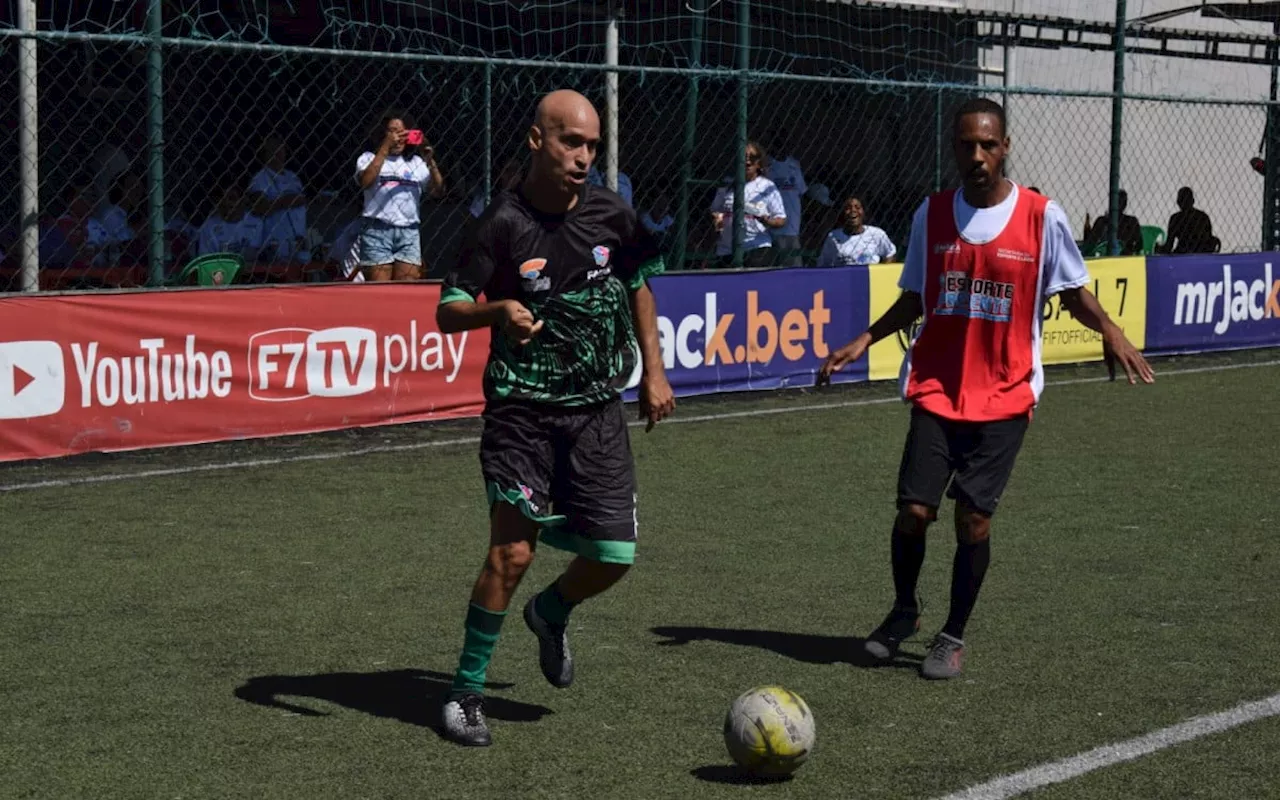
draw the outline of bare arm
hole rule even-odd
[[[508,300],[480,303],[472,301],[458,300],[438,305],[436,313],[436,322],[441,333],[448,334],[490,327],[501,327],[507,336],[520,344],[526,344],[542,329],[542,320],[535,322],[531,312],[517,301]]]
[[[1119,362],[1124,370],[1130,384],[1135,384],[1139,378],[1145,383],[1154,383],[1154,372],[1140,352],[1132,345],[1119,327],[1113,322],[1092,293],[1082,287],[1064,290],[1060,295],[1062,306],[1076,319],[1089,328],[1102,334],[1103,340],[1104,359],[1111,377],[1115,378],[1115,363]]]
[[[655,298],[648,284],[642,284],[631,296],[631,309],[638,344],[641,352],[642,374],[639,397],[640,401],[640,418],[649,421],[645,431],[653,430],[654,425],[673,412],[675,405],[674,394],[666,377],[661,351]]]
[[[857,360],[875,343],[907,327],[920,316],[923,306],[921,294],[911,291],[904,291],[891,307],[864,332],[848,344],[831,354],[821,367],[818,377],[818,383],[828,382],[832,373]]]
[[[444,195],[445,185],[445,179],[443,173],[434,158],[434,152],[432,148],[428,148],[426,154],[426,161],[430,171],[428,190],[429,196],[437,199]]]

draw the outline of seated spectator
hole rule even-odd
[[[66,187],[63,195],[64,211],[53,223],[50,231],[41,233],[41,263],[46,264],[46,249],[50,250],[47,262],[49,266],[67,266],[78,263],[87,265],[101,259],[108,240],[107,230],[93,215],[92,193],[88,185],[74,181]]]
[[[1127,192],[1122,190],[1118,193],[1119,205],[1119,223],[1118,236],[1120,247],[1120,255],[1141,255],[1144,249],[1141,227],[1136,216],[1124,214],[1127,207]],[[1091,226],[1086,217],[1083,252],[1087,255],[1100,246],[1107,245],[1110,239],[1109,212],[1098,218]]]
[[[247,261],[256,260],[264,244],[264,220],[248,212],[248,200],[240,186],[229,183],[222,193],[215,211],[200,227],[198,237],[198,254],[203,255],[218,252],[233,252],[241,254]]]
[[[617,192],[628,205],[633,207],[633,185],[629,176],[619,169],[618,174],[618,187]],[[593,164],[588,171],[587,182],[599,187],[606,187],[605,173],[597,165],[603,165],[603,161],[598,160],[597,164]]]
[[[284,260],[310,261],[310,254],[304,249],[307,226],[307,199],[300,177],[287,167],[288,150],[284,139],[276,135],[265,137],[259,153],[263,166],[252,178],[249,185],[250,211],[264,221],[264,246],[269,252],[269,257]]]
[[[500,191],[507,190],[514,190],[522,181],[524,172],[521,160],[517,158],[511,158],[504,163],[495,180],[493,188],[490,194],[490,199]],[[482,215],[486,208],[483,186],[478,186],[472,196],[469,211],[471,218],[478,218]]]
[[[670,213],[670,202],[667,194],[663,192],[658,194],[648,208],[639,216],[639,222],[658,242],[660,247],[664,250],[668,247],[668,239],[672,232],[675,220]]]
[[[1183,187],[1178,190],[1176,202],[1180,210],[1172,215],[1169,220],[1165,242],[1156,246],[1156,252],[1163,253],[1183,254],[1216,252],[1221,245],[1214,236],[1210,217],[1203,211],[1194,207],[1195,200],[1192,190],[1188,187]]]
[[[832,266],[865,265],[892,261],[896,255],[896,247],[883,229],[865,224],[865,208],[860,198],[852,196],[845,201],[839,221],[840,226],[829,233],[826,239],[817,266]]]

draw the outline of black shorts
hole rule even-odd
[[[914,407],[899,472],[897,504],[900,509],[907,504],[924,505],[936,511],[944,494],[987,516],[993,515],[1009,480],[1030,420],[1029,416],[991,422],[977,423],[951,421]]]
[[[479,456],[491,508],[495,502],[509,502],[542,527],[541,541],[604,563],[633,563],[636,538],[636,480],[623,404],[620,398],[598,405],[582,407],[558,407],[519,401],[492,402],[486,408]]]

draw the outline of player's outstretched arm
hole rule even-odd
[[[1154,372],[1139,350],[1129,341],[1120,328],[1110,318],[1094,296],[1088,289],[1082,287],[1065,290],[1061,294],[1061,305],[1084,325],[1102,334],[1104,358],[1111,380],[1115,380],[1115,366],[1118,361],[1125,373],[1130,384],[1136,384],[1139,379],[1144,383],[1154,383]]]
[[[439,304],[436,314],[437,325],[441,333],[448,334],[489,327],[499,327],[508,338],[520,344],[526,344],[544,327],[541,320],[535,321],[531,312],[518,301],[509,300],[481,303],[462,300]]]
[[[922,299],[920,293],[904,290],[896,302],[863,333],[851,342],[832,353],[826,360],[820,369],[817,381],[819,385],[829,382],[831,374],[860,358],[870,346],[886,337],[906,328],[920,316],[922,307]]]
[[[642,375],[639,391],[639,418],[649,421],[645,432],[649,431],[660,421],[672,413],[675,406],[675,397],[665,373],[660,344],[655,298],[647,283],[642,285],[631,294],[631,309],[642,361]]]

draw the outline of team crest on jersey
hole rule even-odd
[[[550,289],[550,278],[542,276],[542,272],[548,262],[546,258],[536,258],[527,260],[520,264],[518,271],[522,282],[522,286],[525,291],[532,292],[546,291]]]
[[[609,262],[611,252],[609,248],[604,246],[595,246],[592,250],[592,256],[597,268],[588,272],[587,279],[592,280],[603,278],[611,274],[611,269]]]

